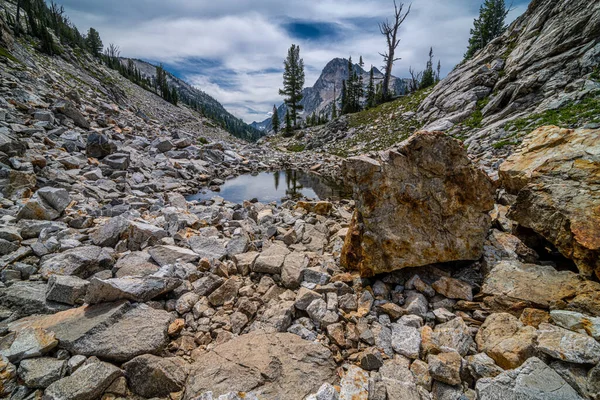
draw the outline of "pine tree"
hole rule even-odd
[[[343,80],[342,83],[341,103],[341,107],[340,114],[344,115],[347,108],[348,97],[347,96],[347,89],[346,80]]]
[[[336,87],[334,83],[334,91],[333,102],[332,106],[331,119],[333,120],[337,118],[337,109],[336,102],[337,104]]]
[[[425,70],[424,70],[420,85],[420,90],[431,86],[435,84],[435,77],[433,69],[433,51],[431,47],[429,54],[429,59],[427,62]]]
[[[435,79],[436,83],[440,81],[441,67],[441,62],[439,59],[438,62],[436,71],[436,75]]]
[[[93,28],[90,28],[86,37],[86,44],[88,49],[92,55],[98,57],[102,54],[103,46],[99,33]]]
[[[371,108],[375,106],[375,95],[374,74],[374,69],[372,65],[371,66],[369,77],[369,82],[367,90],[367,108]]]
[[[286,112],[285,121],[285,128],[284,135],[285,137],[289,137],[292,136],[293,132],[293,127],[292,125],[290,112],[289,107]]]
[[[483,5],[480,8],[479,17],[474,20],[473,27],[470,31],[471,36],[469,40],[468,50],[465,54],[465,59],[471,58],[479,50],[483,48],[495,38],[499,36],[506,30],[505,20],[510,9],[506,8],[504,0],[485,0]]]
[[[277,107],[275,105],[273,106],[272,119],[271,119],[273,130],[276,134],[277,133],[279,129],[279,124],[280,124]]]
[[[279,89],[279,94],[285,96],[284,101],[290,112],[290,117],[293,121],[294,128],[297,126],[298,111],[303,111],[303,106],[299,103],[303,97],[302,91],[305,81],[304,64],[303,59],[300,58],[300,47],[294,44],[293,43],[288,52],[287,58],[284,62],[283,89]]]

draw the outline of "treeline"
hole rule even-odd
[[[38,50],[51,56],[62,54],[62,49],[66,46],[84,51],[99,59],[108,67],[119,72],[122,76],[139,86],[160,96],[167,101],[175,105],[181,102],[210,119],[233,135],[246,140],[255,141],[261,137],[262,133],[246,124],[241,120],[228,113],[217,101],[200,91],[182,94],[177,86],[169,84],[168,74],[161,65],[156,67],[156,74],[152,77],[143,74],[136,66],[134,60],[121,58],[119,48],[111,43],[105,50],[99,32],[92,27],[84,36],[65,14],[64,8],[53,1],[47,3],[43,0],[15,0],[16,6],[16,13],[11,13],[5,8],[4,16],[8,25],[12,27],[15,36],[27,35],[39,40]]]
[[[419,72],[415,71],[412,67],[413,66],[409,67],[409,73],[411,77],[409,78],[408,91],[411,93],[415,92],[419,90],[425,89],[434,85],[440,81],[441,66],[441,62],[439,59],[438,61],[436,70],[434,72],[433,65],[433,49],[431,46],[429,53],[429,57],[424,70]]]

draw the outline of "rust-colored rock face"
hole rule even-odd
[[[515,205],[511,209],[508,216],[523,226],[534,230],[556,246],[563,255],[573,260],[583,275],[590,276],[594,274],[600,278],[600,129],[563,129],[553,126],[546,126],[531,132],[514,154],[501,165],[499,173],[502,184],[510,191],[518,195]]]
[[[347,181],[354,185],[354,196],[357,208],[345,241],[341,261],[346,268],[359,271],[364,276],[435,263],[462,260],[477,260],[482,254],[484,240],[490,224],[489,212],[493,207],[494,186],[488,177],[470,162],[460,142],[440,132],[418,132],[400,145],[398,149],[381,152],[375,157],[361,156],[348,159],[343,166]]]

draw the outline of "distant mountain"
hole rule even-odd
[[[170,86],[176,88],[180,97],[196,102],[201,108],[204,115],[238,138],[253,141],[257,140],[264,135],[264,131],[256,129],[230,113],[214,98],[184,81],[176,77],[167,71],[167,80]],[[145,78],[156,79],[156,66],[144,61],[136,59],[132,59],[136,67]],[[126,64],[130,60],[122,57],[122,62]]]
[[[324,113],[330,116],[334,99],[334,93],[337,100],[337,106],[339,111],[341,96],[341,92],[343,81],[348,79],[348,59],[334,58],[324,68],[320,76],[312,87],[303,88],[303,98],[300,103],[304,106],[304,110],[301,116],[304,117],[311,115],[314,111],[317,114]],[[407,86],[405,80],[392,76],[390,83],[390,89],[397,95],[405,94]],[[261,131],[269,131],[273,128],[269,117],[261,122],[254,122],[250,125]],[[365,89],[369,82],[369,71],[363,69],[358,64],[354,64],[354,69],[360,77],[362,74]],[[381,82],[384,75],[376,68],[374,68],[374,77],[376,83]],[[278,107],[278,114],[283,122],[287,107],[283,104]]]

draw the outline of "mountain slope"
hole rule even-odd
[[[480,160],[485,160],[490,170],[494,169],[495,160],[504,158],[511,150],[512,145],[519,143],[523,135],[541,124],[558,124],[571,127],[581,126],[591,122],[600,122],[600,2],[584,0],[537,0],[531,2],[526,12],[510,25],[508,30],[469,60],[458,66],[436,86],[432,93],[423,101],[418,110],[418,119],[428,130],[441,130],[465,140],[470,152]]]
[[[338,103],[338,109],[342,90],[343,81],[348,79],[348,59],[334,58],[324,68],[320,76],[312,87],[307,87],[303,89],[303,99],[299,102],[304,108],[302,115],[304,117],[308,116],[314,113],[318,114],[323,113],[327,115],[331,114],[334,97],[334,93]],[[399,95],[405,93],[406,86],[403,80],[393,76],[389,84],[395,94]],[[354,70],[358,75],[363,77],[365,89],[369,82],[369,72],[360,67],[358,64],[354,64]],[[254,122],[250,125],[258,129],[269,131],[272,127],[270,119],[265,119],[264,121],[258,122]],[[383,74],[376,68],[374,68],[374,75],[375,83],[381,82],[383,78]],[[287,108],[284,103],[278,107],[278,112],[280,116],[284,116],[286,112]],[[283,121],[283,117],[279,118]]]
[[[252,141],[256,141],[262,136],[261,132],[230,113],[215,99],[209,95],[175,76],[167,71],[167,80],[170,86],[176,88],[180,97],[197,102],[202,109],[202,113],[223,128],[237,137]],[[135,59],[131,59],[136,67],[144,77],[156,79],[156,66],[142,60]],[[122,62],[127,63],[129,59],[123,58]]]

